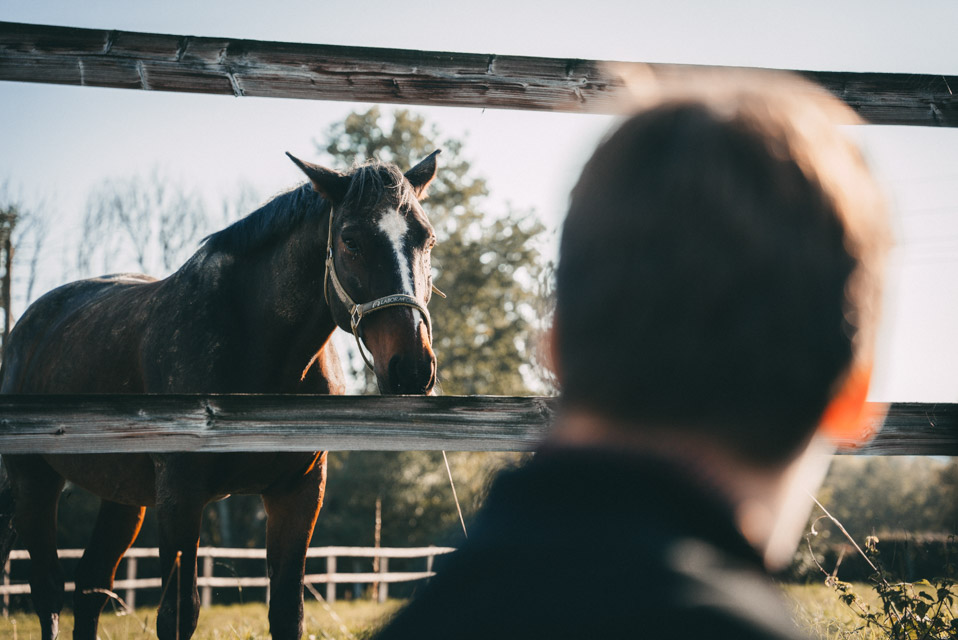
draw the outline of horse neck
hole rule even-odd
[[[278,239],[259,249],[237,258],[232,275],[235,280],[232,287],[243,316],[246,332],[263,352],[263,357],[275,360],[270,366],[289,360],[296,366],[303,366],[327,341],[336,327],[323,293],[323,279],[328,228],[329,206],[323,206],[316,215],[309,215],[286,237]]]

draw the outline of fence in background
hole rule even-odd
[[[453,552],[454,548],[430,546],[421,548],[371,547],[310,547],[306,558],[325,558],[327,572],[319,574],[307,574],[304,581],[308,584],[326,584],[325,600],[330,603],[336,601],[336,584],[375,584],[378,600],[382,603],[388,598],[388,584],[428,579],[434,575],[432,568],[435,556]],[[200,547],[198,551],[198,584],[203,608],[212,605],[213,588],[225,588],[266,587],[269,600],[269,580],[265,573],[266,549]],[[158,548],[134,548],[127,551],[118,574],[126,577],[115,581],[114,589],[130,608],[135,607],[137,589],[161,589],[161,577],[138,577],[138,559],[159,557]],[[214,559],[263,560],[264,575],[247,577],[214,575]],[[7,616],[11,595],[30,594],[30,585],[25,583],[10,583],[10,570],[12,561],[25,561],[30,558],[25,550],[13,550],[4,568],[0,594],[3,600],[3,615]],[[337,558],[379,558],[379,571],[366,573],[337,573]],[[388,561],[392,558],[412,559],[425,558],[425,570],[417,572],[390,572]],[[82,549],[59,549],[59,557],[79,559],[83,553]],[[67,582],[65,591],[74,592],[75,583]]]

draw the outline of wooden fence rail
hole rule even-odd
[[[434,557],[452,552],[454,548],[433,546],[417,548],[375,547],[330,547],[309,547],[306,558],[326,558],[326,573],[305,575],[307,584],[326,584],[325,601],[334,602],[336,598],[335,585],[340,584],[355,584],[378,583],[378,599],[383,603],[388,596],[388,584],[426,579],[433,576],[432,566]],[[237,576],[221,577],[214,576],[214,559],[221,558],[266,560],[266,549],[247,549],[200,547],[197,554],[201,569],[198,579],[202,605],[207,608],[212,604],[213,588],[266,587],[268,600],[269,579],[265,576],[241,577]],[[135,606],[137,589],[157,589],[161,587],[161,577],[138,578],[138,558],[158,558],[158,548],[139,548],[133,547],[124,555],[125,579],[115,580],[114,591],[123,594],[123,599],[131,608]],[[13,550],[4,568],[0,594],[3,599],[3,615],[7,615],[10,595],[30,594],[30,584],[9,582],[11,562],[29,560],[26,550]],[[372,573],[338,573],[336,560],[343,557],[360,558],[380,558],[379,571]],[[418,572],[389,572],[387,563],[389,558],[425,558],[425,570]],[[63,549],[58,552],[61,559],[82,557],[83,549]],[[75,583],[67,582],[66,591],[75,591]]]
[[[207,452],[263,451],[386,450],[516,451],[533,450],[545,436],[557,410],[557,398],[540,397],[450,396],[435,397],[397,396],[221,395],[0,395],[0,454],[35,453]],[[958,455],[958,404],[893,403],[878,437],[855,453],[886,455]]]
[[[641,77],[653,81],[681,81],[720,67],[668,64],[625,63],[589,60],[337,46],[118,31],[0,22],[0,80],[196,93],[429,105],[599,113],[618,113],[623,107],[622,99],[630,92],[622,77]],[[803,75],[825,87],[871,123],[958,127],[958,76],[911,74],[799,71]]]

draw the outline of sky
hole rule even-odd
[[[0,20],[106,29],[318,43],[503,54],[821,70],[897,72],[958,75],[957,2],[855,2],[806,0],[802,2],[615,2],[604,0],[547,3],[434,1],[266,2],[204,2],[171,0],[161,3],[0,0]],[[51,219],[37,294],[62,283],[90,190],[104,180],[161,172],[216,203],[244,182],[265,198],[302,180],[283,152],[322,162],[314,144],[335,121],[366,104],[266,98],[242,98],[0,82],[0,183],[25,204],[37,203]],[[894,203],[899,244],[892,258],[893,295],[889,296],[872,398],[893,401],[958,402],[958,129],[868,126],[851,128]],[[413,107],[448,136],[466,137],[465,155],[488,180],[493,193],[488,212],[502,211],[506,203],[536,212],[554,233],[561,221],[570,187],[598,139],[615,123],[612,117],[436,107]]]

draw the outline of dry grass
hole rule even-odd
[[[783,585],[786,596],[793,609],[793,614],[797,624],[806,631],[811,638],[819,640],[884,640],[887,636],[874,629],[864,629],[862,620],[846,605],[841,601],[834,589],[823,584],[814,585]],[[880,610],[881,603],[868,584],[854,584],[853,589],[871,608]]]
[[[862,619],[848,606],[843,603],[834,589],[821,584],[804,586],[784,584],[783,588],[793,608],[794,617],[799,626],[807,630],[810,637],[820,640],[887,640],[889,634],[873,626],[866,628]],[[854,605],[879,615],[879,619],[884,620],[882,602],[870,584],[850,584],[850,591],[860,598]],[[958,616],[958,603],[949,603],[944,610],[935,608],[927,614],[934,619],[939,613],[945,622]],[[905,589],[912,603],[921,602],[914,594],[924,591],[929,596],[937,591],[932,585],[917,583]],[[925,636],[916,631],[906,637],[937,638],[951,637],[945,627]],[[895,637],[905,637],[903,634]]]
[[[345,632],[322,604],[315,601],[305,602],[305,617],[306,633],[308,638],[345,640],[366,638],[402,605],[402,601],[394,600],[382,605],[363,600],[337,602],[330,607],[346,626]],[[268,636],[267,610],[265,604],[251,603],[231,606],[215,606],[201,611],[198,628],[193,640],[265,640]],[[100,640],[155,640],[155,610],[151,608],[137,609],[135,615],[117,615],[109,610],[109,604],[101,618],[99,634]],[[40,640],[39,622],[33,614],[19,613],[7,619],[0,618],[0,638],[7,640]],[[65,611],[61,618],[60,638],[71,638],[73,629],[72,613]]]
[[[840,600],[834,590],[824,585],[782,585],[798,624],[813,638],[819,640],[884,640],[885,636],[876,630],[863,628],[861,620]],[[392,600],[383,605],[364,600],[335,602],[331,607],[339,621],[320,603],[313,600],[305,603],[306,634],[309,639],[361,640],[367,638],[404,603],[399,600]],[[265,640],[269,637],[265,604],[252,603],[243,605],[217,606],[202,611],[194,640]],[[101,640],[155,640],[155,609],[139,608],[134,615],[118,615],[110,610],[109,606],[102,616],[99,635]],[[0,618],[0,639],[39,640],[39,623],[33,614],[20,613],[7,619]],[[880,602],[867,584],[855,584],[852,590],[874,608],[880,609]],[[61,621],[60,638],[72,638],[72,615],[65,611]],[[347,629],[340,628],[340,619]]]

